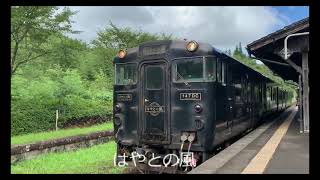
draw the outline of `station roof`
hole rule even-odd
[[[279,30],[274,32],[251,43],[247,45],[247,50],[250,55],[254,55],[256,58],[266,60],[262,62],[270,68],[273,72],[281,77],[286,80],[292,80],[298,83],[298,75],[300,74],[283,59],[284,40],[288,35],[296,33],[305,32],[309,31],[309,17],[291,24]],[[302,57],[301,53],[297,52],[293,52],[291,56],[290,55],[290,60],[296,64],[301,67],[301,61]],[[298,46],[305,46],[305,43],[298,43]],[[307,38],[306,42],[309,42]],[[303,48],[305,47],[300,47]]]

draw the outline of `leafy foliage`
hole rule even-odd
[[[47,47],[48,39],[51,35],[57,34],[65,32],[71,32],[71,24],[70,17],[75,13],[68,10],[70,9],[64,8],[61,12],[57,12],[58,8],[50,6],[45,7],[33,6],[12,6],[11,9],[11,74],[14,74],[19,67],[27,62],[32,61],[51,52]]]
[[[108,27],[103,31],[98,32],[97,36],[98,36],[97,40],[95,40],[91,43],[99,47],[111,48],[113,49],[130,48],[134,47],[144,42],[158,40],[167,40],[172,39],[172,35],[167,35],[163,33],[159,35],[157,34],[152,34],[145,32],[141,31],[135,31],[130,28],[119,28],[115,26],[111,21],[110,23],[110,27]]]
[[[61,67],[54,69],[50,69],[44,72],[45,75],[35,79],[29,82],[26,78],[19,76],[14,76],[12,80],[12,98],[11,115],[12,119],[11,124],[12,135],[22,134],[24,133],[44,131],[54,127],[55,121],[55,111],[60,109],[60,116],[59,123],[63,123],[67,120],[82,117],[87,117],[99,115],[104,116],[111,113],[112,93],[105,88],[101,87],[98,89],[93,88],[86,82],[82,78],[77,70],[69,70],[63,71]],[[90,84],[101,83],[101,76],[95,81]]]

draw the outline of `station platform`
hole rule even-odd
[[[299,133],[298,109],[294,105],[285,111],[273,121],[266,122],[257,128],[208,160],[189,172],[189,174],[309,174],[309,133]]]

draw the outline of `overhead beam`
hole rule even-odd
[[[293,62],[288,58],[289,59],[284,59],[284,61],[285,61],[292,66],[295,70],[301,74],[302,74],[302,71],[301,67],[300,67]]]
[[[267,62],[276,64],[285,66],[289,66],[290,68],[290,65],[286,63],[283,63],[274,61],[261,58],[253,57],[252,58],[263,62]]]

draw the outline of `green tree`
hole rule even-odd
[[[242,48],[241,42],[239,42],[239,53],[243,55],[244,55]]]
[[[61,66],[63,68],[76,68],[79,66],[80,56],[81,52],[85,52],[90,50],[85,43],[75,39],[72,39],[61,34],[50,37],[50,49],[51,53],[45,58],[50,59],[44,64],[57,64]]]
[[[233,53],[233,55],[238,54],[239,53],[239,49],[237,44],[236,47]]]
[[[101,68],[108,79],[113,81],[113,64],[112,62],[117,51],[122,48],[131,48],[139,45],[144,42],[158,40],[168,40],[173,39],[172,35],[166,35],[165,33],[155,34],[144,32],[141,30],[135,30],[128,27],[120,28],[111,22],[108,26],[97,34],[97,38],[91,42],[93,46],[90,50],[81,57],[81,61],[80,70],[84,75],[86,79],[93,81]]]
[[[50,49],[47,48],[48,42],[48,37],[54,34],[66,32],[71,32],[71,24],[70,17],[75,13],[66,8],[65,8],[58,12],[59,7],[49,6],[12,6],[11,9],[11,75],[13,75],[20,66],[36,59],[50,53]]]
[[[111,22],[110,21],[110,26],[106,27],[105,30],[98,32],[98,38],[91,43],[95,45],[96,46],[114,49],[128,48],[131,48],[136,46],[144,42],[158,40],[167,40],[172,39],[172,35],[167,35],[163,33],[162,32],[159,36],[158,34],[153,34],[141,31],[136,31],[128,27],[124,28],[120,28],[115,25]]]

